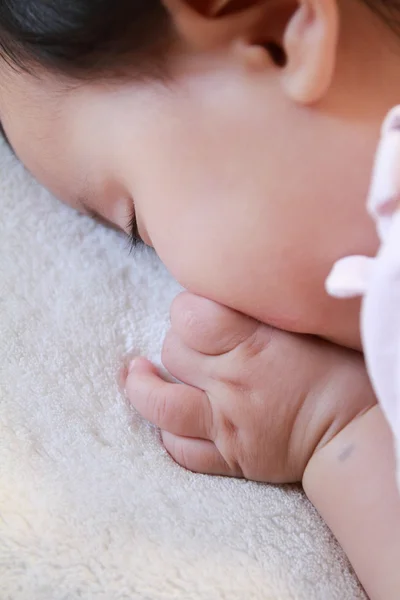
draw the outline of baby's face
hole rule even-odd
[[[190,290],[284,329],[318,334],[356,347],[359,343],[357,305],[327,298],[323,283],[334,262],[343,255],[375,253],[377,243],[372,223],[366,214],[365,203],[374,151],[381,121],[388,107],[396,102],[399,91],[392,81],[385,86],[385,66],[375,63],[382,79],[378,90],[367,56],[366,66],[339,59],[335,80],[324,100],[310,109],[292,102],[283,91],[278,72],[271,70],[270,76],[242,69],[227,57],[210,55],[198,61],[178,62],[172,81],[162,85],[153,82],[87,83],[72,86],[44,73],[36,78],[4,68],[0,97],[0,117],[12,145],[29,170],[59,198],[79,209],[94,211],[126,232],[134,210],[142,239],[153,247],[177,281]]]

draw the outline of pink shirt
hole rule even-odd
[[[368,372],[383,412],[393,432],[397,462],[397,482],[400,491],[400,105],[391,111],[384,122],[368,202],[368,209],[375,222],[381,243],[379,251],[375,258],[356,256],[344,258],[336,263],[326,283],[328,293],[337,297],[352,297],[362,295],[361,330],[364,351]]]

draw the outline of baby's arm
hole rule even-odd
[[[315,452],[308,464],[303,479],[304,490],[340,542],[371,599],[376,600],[398,600],[400,596],[400,499],[396,485],[393,443],[391,433],[379,407],[375,405],[348,425],[325,446]]]
[[[384,422],[369,382],[361,355],[308,336],[296,335],[273,329],[208,300],[184,293],[174,303],[171,316],[171,329],[164,344],[163,363],[169,372],[185,384],[181,385],[163,380],[154,366],[144,359],[134,362],[126,386],[129,399],[142,415],[161,429],[164,443],[171,456],[180,464],[193,471],[241,477],[271,483],[303,481],[305,490],[346,550],[372,600],[400,599],[400,499],[394,485],[394,465],[390,434]]]

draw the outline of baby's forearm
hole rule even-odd
[[[371,600],[398,600],[400,596],[400,496],[396,486],[393,444],[391,433],[379,407],[375,406],[354,420],[337,435],[323,448],[317,451],[310,461],[303,477],[303,484],[306,493],[335,535],[347,554],[359,578]]]

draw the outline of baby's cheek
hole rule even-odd
[[[282,276],[278,286],[274,283],[279,279],[273,271],[274,267],[272,260],[267,267],[260,254],[259,258],[247,257],[243,251],[236,255],[231,252],[223,252],[220,247],[212,249],[210,245],[204,246],[200,250],[198,246],[187,247],[180,253],[177,246],[171,245],[158,251],[160,257],[170,272],[184,288],[193,293],[207,298],[236,310],[260,321],[285,330],[296,331],[306,329],[311,324],[308,315],[315,316],[315,310],[301,312],[301,304],[296,300],[292,289],[289,294],[285,280]]]
[[[193,293],[210,299],[277,328],[297,333],[317,335],[347,346],[359,348],[359,301],[339,301],[330,298],[325,290],[325,280],[332,263],[326,259],[325,254],[316,252],[313,248],[303,248],[302,252],[296,252],[294,245],[283,245],[282,237],[264,227],[263,235],[255,236],[243,235],[232,227],[221,228],[218,224],[208,222],[195,228],[192,223],[181,224],[167,235],[164,228],[158,229],[152,239],[156,251],[170,272],[184,288]]]
[[[323,278],[317,283],[311,279],[303,284],[295,282],[295,275],[286,279],[282,277],[279,285],[274,284],[279,280],[271,271],[271,277],[263,278],[255,274],[253,279],[246,273],[232,272],[228,267],[220,272],[205,268],[200,271],[200,277],[192,273],[181,272],[180,283],[191,292],[208,298],[276,328],[295,333],[315,335],[326,338],[335,343],[356,349],[361,347],[359,327],[360,301],[356,299],[347,301],[331,299],[325,292]]]

